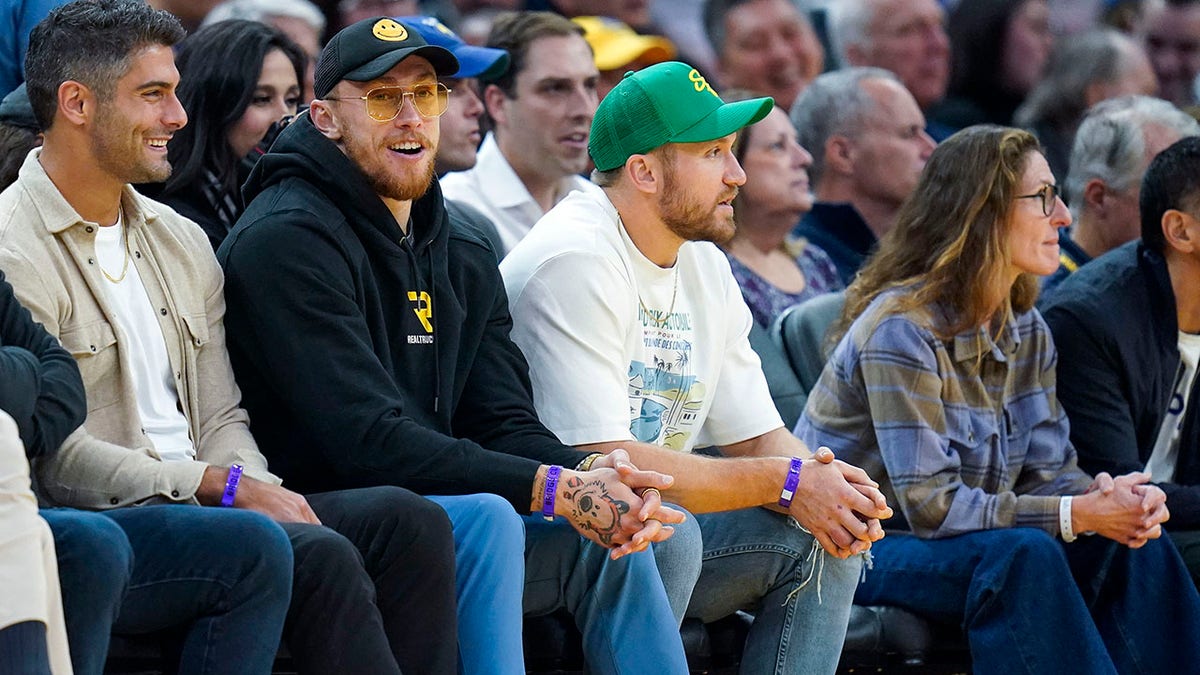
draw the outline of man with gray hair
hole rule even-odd
[[[1139,195],[1142,178],[1152,159],[1164,149],[1183,137],[1200,135],[1200,123],[1165,100],[1144,96],[1125,96],[1100,102],[1090,110],[1078,129],[1071,155],[1070,170],[1064,181],[1064,197],[1072,212],[1074,223],[1069,235],[1060,232],[1060,268],[1044,280],[1042,293],[1046,294],[1080,267],[1103,254],[1140,236]]]
[[[817,202],[794,231],[829,254],[843,282],[848,285],[878,240],[890,229],[900,206],[916,186],[920,174],[936,143],[925,131],[926,120],[914,98],[894,74],[879,68],[855,67],[820,75],[799,97],[789,113],[800,143],[814,157],[808,172]]]
[[[1157,82],[1149,61],[1140,45],[1131,38],[1113,29],[1106,28],[1090,31],[1061,42],[1050,58],[1045,75],[1014,114],[1014,125],[1028,129],[1037,135],[1052,173],[1059,178],[1066,176],[1070,165],[1069,157],[1077,128],[1088,109],[1101,101],[1125,95],[1138,94],[1153,96],[1157,91]]]
[[[945,97],[950,76],[950,44],[945,28],[946,12],[937,0],[839,0],[830,4],[831,40],[838,59],[844,66],[871,66],[890,69],[914,97],[921,110],[927,112]],[[931,123],[927,130],[937,141],[945,138],[952,131],[943,125]]]

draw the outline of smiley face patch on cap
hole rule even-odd
[[[393,42],[403,41],[407,39],[408,35],[407,31],[403,25],[391,19],[381,19],[374,24],[372,28],[372,33],[377,39]]]

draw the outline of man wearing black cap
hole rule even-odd
[[[741,661],[741,673],[830,673],[836,670],[861,567],[857,556],[883,535],[879,519],[892,515],[883,496],[863,470],[834,460],[828,448],[814,454],[784,428],[770,396],[761,367],[747,339],[752,319],[724,255],[715,245],[734,234],[732,201],[746,177],[731,149],[737,131],[770,113],[771,98],[724,103],[694,67],[667,61],[627,75],[600,103],[592,124],[589,149],[602,191],[572,193],[545,215],[500,264],[515,321],[512,336],[528,359],[538,415],[565,442],[600,454],[622,450],[638,462],[679,477],[666,496],[696,513],[702,541],[685,550],[678,537],[654,548],[665,585],[672,590],[677,569],[702,559],[701,577],[694,590],[670,598],[677,613],[711,621],[744,609],[758,612]],[[728,458],[704,457],[690,451],[703,446],[719,446]]]
[[[586,454],[563,445],[537,420],[529,395],[526,363],[507,335],[510,322],[494,255],[478,236],[450,227],[434,172],[440,117],[450,96],[436,78],[454,74],[459,65],[450,51],[426,43],[411,27],[382,16],[357,23],[333,36],[318,60],[312,109],[286,129],[257,165],[244,189],[248,207],[217,253],[225,269],[231,357],[258,435],[274,469],[302,493],[369,485],[399,485],[428,495],[494,492],[526,516],[525,594],[479,620],[512,631],[505,644],[520,658],[521,614],[570,609],[581,629],[589,667],[597,673],[638,672],[650,663],[657,672],[686,673],[680,640],[652,555],[628,555],[670,535],[681,517],[650,492],[644,501],[632,488],[666,487],[669,477],[637,470],[618,453],[585,468]],[[473,619],[461,614],[461,651],[479,647],[469,637]],[[474,518],[469,512],[446,507],[457,532]],[[459,589],[459,599],[495,592],[483,584]],[[522,571],[522,559],[515,556],[508,571]],[[499,672],[491,666],[466,672]]]

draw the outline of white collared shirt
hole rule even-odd
[[[545,213],[501,152],[493,134],[488,133],[478,152],[476,166],[466,171],[448,173],[439,180],[445,198],[468,204],[483,212],[495,225],[506,254],[522,239]],[[556,191],[559,201],[574,190],[600,190],[597,186],[579,175],[571,174],[561,178]]]

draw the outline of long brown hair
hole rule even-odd
[[[1009,268],[1008,221],[1029,155],[1042,149],[1034,136],[1023,130],[989,125],[966,128],[940,144],[931,156],[912,195],[901,206],[895,226],[882,239],[878,250],[867,262],[848,289],[842,316],[833,332],[836,341],[878,295],[897,286],[910,288],[899,296],[893,311],[904,312],[935,304],[949,309],[949,325],[931,326],[943,340],[986,323],[1010,306],[1015,313],[1029,310],[1037,299],[1038,281],[1032,275],[1022,274],[1006,293],[1002,290]]]

